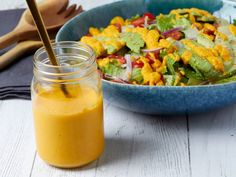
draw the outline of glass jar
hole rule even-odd
[[[76,42],[60,42],[53,44],[53,48],[60,66],[55,66],[51,65],[46,52],[44,48],[39,49],[34,56],[34,76],[31,87],[34,122],[35,127],[36,145],[39,156],[46,162],[51,165],[64,168],[72,168],[84,165],[98,158],[102,152],[104,148],[103,110],[103,100],[101,83],[101,79],[98,73],[95,55],[92,49],[88,46],[84,44]]]

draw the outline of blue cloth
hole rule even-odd
[[[25,99],[30,99],[30,84],[33,76],[32,69],[32,60],[33,56],[26,56],[8,67],[2,71],[0,71],[0,100],[3,99],[10,99],[14,98]],[[21,9],[16,9],[18,10],[14,10],[0,11],[0,36],[1,36],[7,33],[13,29],[18,22],[20,18],[22,13],[25,10]],[[1,55],[8,50],[14,46],[12,46],[0,51],[0,55]]]

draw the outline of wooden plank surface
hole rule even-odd
[[[218,111],[214,111],[210,113],[198,115],[199,116],[189,116],[190,143],[191,165],[192,173],[192,177],[236,177],[236,105]]]
[[[28,177],[31,171],[34,159],[35,153],[35,147],[33,130],[32,121],[31,106],[31,102],[27,101],[17,100],[12,100],[8,101],[0,101],[0,177]]]

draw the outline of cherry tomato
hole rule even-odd
[[[148,12],[143,15],[145,18],[146,16],[150,19],[148,20],[155,20],[156,17],[151,13]]]
[[[142,27],[143,26],[145,22],[145,18],[148,17],[148,24],[154,20],[155,20],[155,16],[153,14],[149,13],[145,13],[143,16],[131,22],[131,24],[135,26],[136,27]]]
[[[145,21],[145,17],[141,17],[131,22],[131,24],[135,26],[135,27],[139,27],[143,26]]]

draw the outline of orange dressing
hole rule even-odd
[[[103,105],[102,96],[97,93],[96,91],[89,87],[81,87],[78,85],[70,85],[66,87],[72,96],[69,98],[64,95],[59,87],[53,87],[49,89],[39,89],[33,100],[33,108],[36,139],[37,150],[41,158],[48,163],[54,166],[66,168],[78,167],[86,164],[98,158],[102,152],[104,147],[103,111]]]

